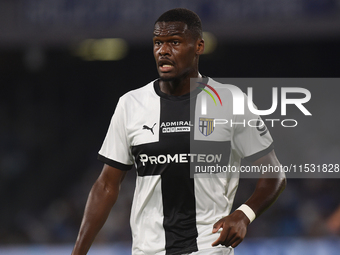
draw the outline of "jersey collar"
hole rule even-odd
[[[165,93],[160,90],[159,81],[159,79],[158,79],[156,80],[155,80],[153,85],[155,90],[156,94],[162,98],[169,100],[176,101],[180,101],[189,99],[193,97],[196,97],[202,90],[199,88],[204,88],[205,86],[204,84],[200,84],[196,89],[189,93],[179,96],[175,96],[169,95]],[[207,77],[203,75],[203,82],[201,83],[208,83],[208,77]]]

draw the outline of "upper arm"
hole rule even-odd
[[[277,158],[275,153],[274,149],[268,153],[260,158],[252,162],[253,165],[258,166],[265,165],[280,166],[280,163]]]
[[[263,168],[266,167],[267,171],[264,171],[262,175],[261,174],[260,182],[265,180],[270,181],[267,179],[276,179],[278,182],[280,186],[285,187],[286,183],[286,179],[285,174],[282,170],[281,164],[280,163],[276,156],[274,149],[264,156],[252,162],[253,165],[262,168],[261,171],[265,169]],[[274,169],[269,171],[270,167],[272,169]]]
[[[105,189],[110,189],[118,192],[120,188],[120,186],[127,172],[108,165],[106,164],[104,164],[102,171],[97,181],[98,182],[102,184],[107,188]]]

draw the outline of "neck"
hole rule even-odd
[[[198,85],[192,86],[190,86],[190,78],[198,78],[202,76],[197,72],[199,71],[195,71],[193,74],[167,81],[161,80],[159,81],[160,89],[163,93],[174,96],[180,96],[188,93],[195,89]]]

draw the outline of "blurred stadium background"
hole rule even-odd
[[[128,91],[141,86],[157,77],[152,51],[152,33],[154,20],[166,10],[177,7],[186,7],[198,13],[202,20],[208,52],[200,58],[200,73],[213,77],[339,77],[340,63],[340,0],[215,0],[180,1],[130,0],[81,0],[0,0],[0,254],[70,254],[77,234],[88,192],[101,170],[102,164],[95,160],[119,96]],[[340,215],[335,215],[340,202],[340,179],[305,179],[289,179],[287,188],[275,204],[250,226],[246,241],[236,249],[236,254],[282,255],[289,254],[339,254]],[[275,140],[277,154],[282,164],[339,163],[340,147],[338,132],[340,124],[338,113],[340,87],[300,85],[312,91],[312,99],[306,106],[314,115],[308,119],[300,113],[296,118],[301,121],[296,129],[269,128]],[[89,254],[130,254],[129,212],[134,188],[135,173],[130,171],[125,181],[118,201]],[[238,206],[251,194],[256,180],[241,179],[234,206]],[[260,88],[254,102],[261,108],[263,100]]]

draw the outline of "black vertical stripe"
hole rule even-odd
[[[190,170],[189,163],[169,163],[162,173],[161,178],[163,209],[164,217],[163,226],[165,230],[166,246],[166,254],[179,254],[193,252],[198,250],[197,245],[197,238],[198,234],[196,226],[196,207],[194,187],[194,179],[190,178]],[[179,101],[174,101],[162,98],[161,101],[161,114],[160,123],[165,122],[190,121],[190,102],[189,98]],[[163,133],[161,127],[160,132],[159,142],[168,146],[166,153],[173,154],[190,153],[190,132],[185,132]]]

